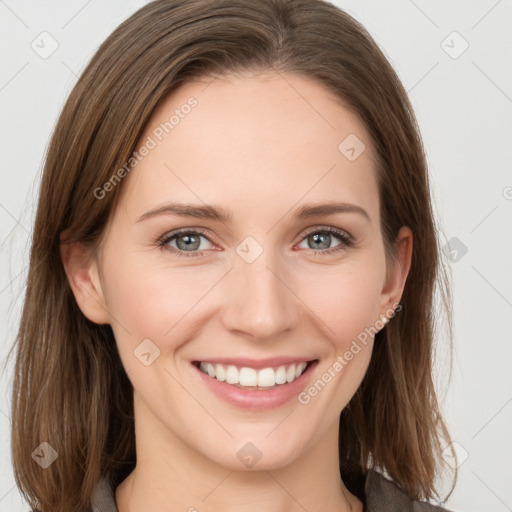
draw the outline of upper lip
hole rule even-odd
[[[271,367],[277,367],[283,365],[290,365],[296,363],[307,362],[311,362],[315,360],[315,358],[311,358],[305,357],[303,358],[295,356],[282,356],[278,357],[261,359],[241,358],[221,358],[217,357],[213,358],[206,358],[193,361],[195,363],[203,362],[215,364],[220,364],[224,366],[248,367],[256,369],[259,369]]]

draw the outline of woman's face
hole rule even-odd
[[[362,123],[317,83],[299,75],[270,73],[249,77],[226,77],[183,84],[160,104],[142,136],[133,169],[116,186],[122,188],[118,204],[103,240],[98,261],[91,261],[89,292],[74,291],[86,316],[99,323],[111,323],[123,364],[134,387],[136,423],[147,436],[144,443],[180,442],[207,459],[232,468],[269,468],[283,466],[303,455],[328,434],[337,433],[339,415],[359,386],[370,361],[374,333],[382,327],[381,316],[389,316],[400,298],[409,266],[411,240],[406,227],[401,230],[401,263],[386,278],[386,261],[380,227],[378,188],[372,146]],[[242,379],[244,387],[209,376],[198,368],[198,362],[211,363],[217,378]],[[291,363],[312,362],[299,379],[293,380],[302,367],[290,370]],[[246,389],[259,381],[264,389]]]

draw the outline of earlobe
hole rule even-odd
[[[98,324],[109,324],[111,323],[102,288],[99,273],[98,263],[91,250],[82,244],[61,242],[60,249],[61,258],[67,278],[76,301],[83,314],[91,321]]]
[[[411,265],[413,241],[413,235],[411,229],[404,225],[399,231],[396,242],[396,261],[393,262],[393,266],[388,273],[382,292],[381,299],[381,310],[384,315],[387,310],[392,311],[400,301],[406,281]]]

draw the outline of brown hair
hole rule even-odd
[[[330,3],[319,0],[157,0],[145,6],[124,22],[106,39],[83,72],[65,104],[52,137],[46,159],[32,241],[27,288],[16,346],[12,409],[12,457],[16,483],[35,511],[89,511],[91,496],[101,476],[110,473],[116,485],[135,467],[135,450],[132,387],[120,360],[111,326],[93,324],[80,312],[68,282],[59,253],[61,232],[69,233],[68,241],[97,246],[115,206],[119,185],[99,201],[94,194],[130,158],[155,107],[179,84],[197,78],[241,71],[272,71],[296,73],[317,80],[362,120],[371,138],[377,159],[382,229],[388,259],[394,258],[394,241],[401,226],[410,226],[414,237],[412,263],[401,301],[402,311],[376,335],[371,361],[361,386],[340,416],[340,473],[345,480],[372,467],[386,471],[413,499],[432,498],[435,492],[434,479],[443,466],[441,452],[451,439],[440,413],[432,375],[433,341],[437,319],[434,310],[434,289],[439,285],[452,339],[449,280],[442,263],[431,204],[426,161],[417,124],[407,95],[392,67],[365,29],[354,19]],[[58,452],[58,459],[43,472],[30,455],[45,440]]]

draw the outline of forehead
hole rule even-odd
[[[231,75],[184,83],[164,99],[155,111],[139,141],[139,148],[150,147],[124,180],[122,199],[130,210],[139,213],[141,208],[155,206],[166,201],[200,202],[231,205],[237,203],[252,213],[267,208],[288,209],[302,200],[342,200],[365,204],[368,209],[376,208],[377,187],[373,152],[367,132],[360,120],[337,101],[329,91],[312,79],[289,73],[269,72],[250,76]]]

